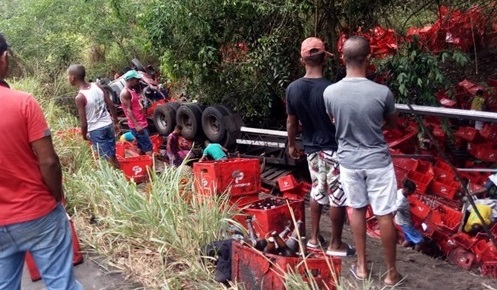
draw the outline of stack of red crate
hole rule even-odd
[[[292,220],[292,211],[295,220],[305,221],[304,200],[295,196],[294,198],[266,197],[260,198],[259,194],[261,191],[261,178],[259,160],[252,158],[234,158],[224,161],[211,161],[196,163],[192,166],[195,179],[194,185],[197,193],[206,196],[211,196],[228,195],[231,204],[235,204],[241,213],[232,218],[245,227],[245,217],[252,217],[252,221],[256,234],[261,237],[265,236],[269,232],[276,231],[280,232],[284,230],[288,222]],[[295,188],[296,184],[287,184],[288,188],[292,187]],[[270,204],[270,206],[263,206],[266,204]]]

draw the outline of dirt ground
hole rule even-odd
[[[345,258],[342,259],[342,282],[345,290],[354,289],[369,289],[373,290],[386,289],[404,289],[441,290],[445,289],[458,290],[470,290],[497,289],[497,280],[487,278],[450,264],[446,261],[433,258],[410,249],[403,248],[399,245],[397,248],[397,265],[399,272],[405,277],[403,285],[393,288],[386,288],[382,282],[385,277],[381,277],[385,270],[385,266],[383,260],[383,253],[380,240],[367,236],[367,247],[368,263],[370,267],[371,277],[368,282],[357,281],[352,275],[349,270],[355,261],[355,257]],[[328,212],[324,212],[321,218],[320,229],[323,236],[328,242],[330,235],[330,221],[328,216]],[[353,245],[352,232],[347,224],[343,234],[345,241]],[[306,226],[308,232],[310,229],[309,211],[307,207],[306,212]],[[369,284],[370,288],[364,287]],[[323,247],[327,247],[326,243]]]

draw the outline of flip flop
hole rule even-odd
[[[385,287],[387,288],[391,288],[399,286],[403,284],[403,281],[404,277],[400,274],[399,273],[399,278],[397,282],[392,284],[393,283],[389,283],[383,282]]]
[[[316,249],[321,248],[321,243],[316,244],[310,243],[312,242],[307,242],[306,247],[312,249]]]
[[[326,255],[330,256],[343,257],[354,256],[356,253],[356,249],[351,246],[348,244],[346,244],[347,248],[345,251],[337,250],[333,250],[329,249],[326,251]]]
[[[349,270],[353,276],[354,276],[356,280],[361,281],[367,280],[365,279],[368,277],[362,277],[358,276],[357,271],[357,265],[352,265],[349,269]]]

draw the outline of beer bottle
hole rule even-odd
[[[298,239],[300,233],[300,236],[305,235],[305,233],[303,229],[302,230],[303,222],[301,220],[297,220],[295,228],[291,236],[292,237]]]
[[[273,232],[272,233],[272,238],[273,236],[275,242],[278,247],[278,252],[283,256],[287,257],[291,257],[296,256],[296,254],[293,250],[286,246],[285,241],[278,235],[276,231],[275,231]]]
[[[285,239],[290,232],[291,232],[291,228],[288,226],[284,227],[286,228],[278,235],[283,239]]]
[[[267,240],[267,244],[263,251],[264,254],[276,254],[276,248],[275,241],[273,237],[269,237]]]
[[[255,233],[252,222],[252,217],[247,217],[246,219],[248,234],[249,232],[249,238],[252,243],[252,244],[254,247],[257,241],[257,236]]]
[[[285,243],[287,247],[295,252],[299,252],[300,249],[299,248],[298,238],[290,237],[285,241]]]

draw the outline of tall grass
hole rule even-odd
[[[122,172],[114,169],[106,162],[95,159],[87,142],[83,141],[80,135],[67,130],[78,125],[77,119],[68,112],[71,108],[61,107],[58,98],[74,94],[61,82],[45,86],[36,77],[12,81],[13,88],[30,92],[36,96],[43,108],[53,133],[53,139],[64,170],[64,184],[69,213],[71,214],[80,238],[86,249],[105,257],[103,267],[110,266],[118,269],[131,279],[142,284],[145,289],[224,289],[226,288],[213,280],[213,265],[203,263],[200,258],[200,250],[202,246],[214,241],[226,238],[225,232],[235,211],[227,205],[227,201],[222,198],[206,198],[194,193],[192,175],[188,167],[174,168],[167,167],[159,176],[151,172],[151,179],[149,183],[137,185],[125,179]],[[305,283],[301,276],[290,270],[285,276],[288,289],[317,289],[315,283]],[[342,282],[338,289],[358,289],[355,284],[348,287]],[[235,284],[230,289],[244,289],[243,285]]]

